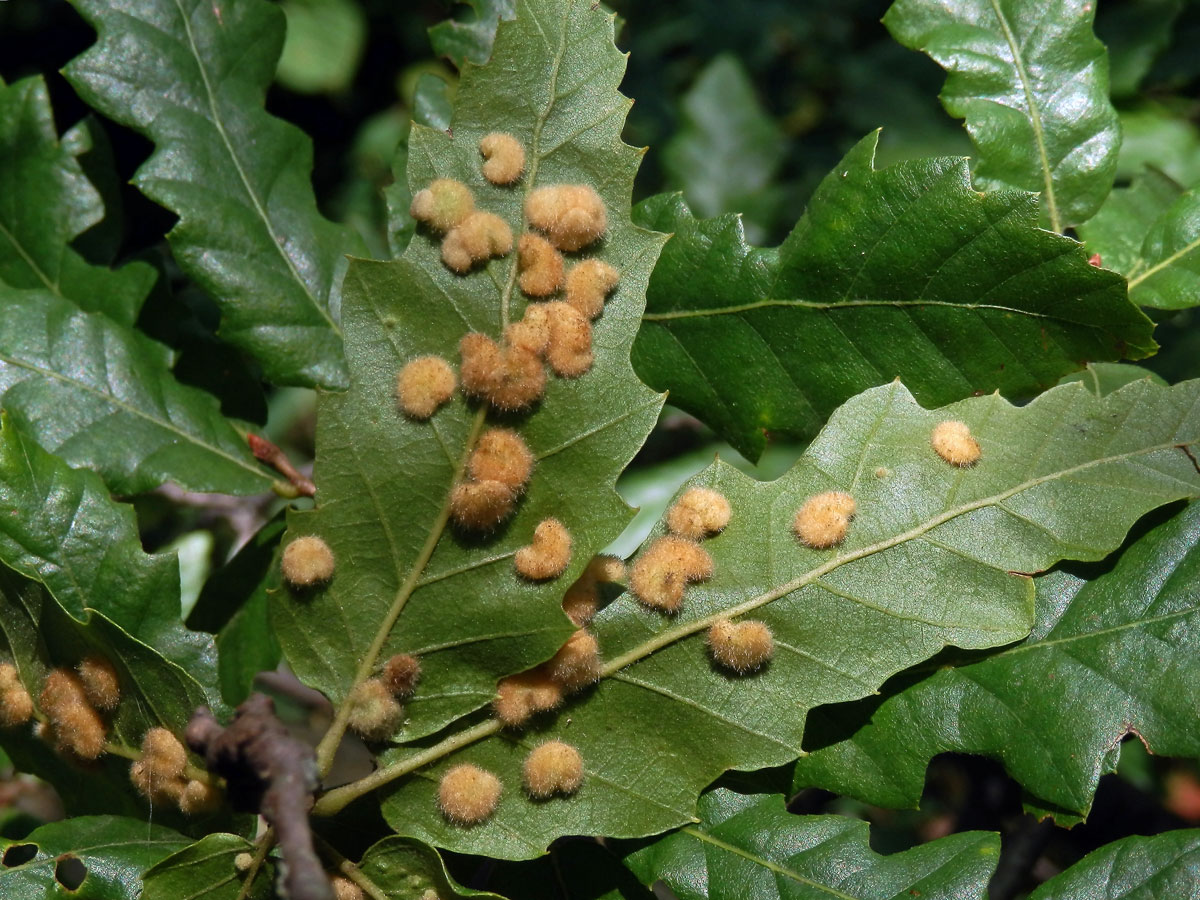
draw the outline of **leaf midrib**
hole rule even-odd
[[[0,221],[0,234],[6,238],[20,257],[46,287],[50,291],[57,296],[63,297],[58,283],[51,281],[47,275],[36,262],[25,250],[23,246],[17,239],[14,233],[7,228],[4,223]]]
[[[797,299],[765,299],[738,305],[706,309],[674,310],[667,312],[645,314],[642,320],[653,321],[726,315],[735,315],[763,308],[790,307],[819,310],[833,310],[858,307],[892,307],[897,308],[920,307],[943,307],[966,311],[991,310],[1023,316],[1092,327],[1096,326],[1049,314],[996,304],[923,300],[864,300],[808,301]]]
[[[1041,166],[1044,184],[1044,195],[1047,202],[1047,211],[1052,231],[1062,232],[1062,224],[1053,184],[1052,171],[1045,142],[1044,127],[1042,123],[1039,109],[1031,87],[1031,81],[1025,66],[1021,50],[1007,19],[996,0],[990,0],[990,4],[997,18],[1013,57],[1013,64],[1018,76],[1029,109],[1030,121]]]
[[[90,394],[108,404],[176,435],[185,441],[205,451],[221,457],[251,473],[266,483],[269,479],[258,468],[216,446],[200,440],[167,420],[150,415],[118,399],[115,395],[103,392],[88,384],[81,382],[50,369],[46,369],[27,361],[16,359],[0,353],[0,363],[5,363],[60,382]]]
[[[225,129],[223,121],[218,109],[206,67],[195,41],[189,17],[180,0],[174,1],[188,39],[188,45],[202,80],[212,122],[218,133],[257,215],[261,220],[274,248],[284,262],[293,279],[300,287],[303,293],[329,325],[333,332],[340,337],[342,333],[339,327],[323,304],[314,296],[289,256],[285,251],[260,199],[250,183],[243,166]]]

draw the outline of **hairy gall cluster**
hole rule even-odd
[[[525,203],[526,217],[533,226],[544,233],[559,250],[574,252],[592,244],[604,234],[607,226],[606,213],[603,201],[591,186],[578,184],[559,184],[539,188],[531,192]]]
[[[856,512],[856,500],[847,493],[839,491],[828,491],[810,497],[796,513],[793,522],[793,529],[798,538],[807,546],[814,549],[827,549],[841,544],[847,535],[850,522]]]
[[[490,212],[475,211],[468,215],[450,230],[443,240],[441,250],[443,262],[456,273],[465,274],[477,264],[491,258],[504,256],[511,252],[513,240],[511,228],[502,218]]]
[[[965,423],[954,420],[947,420],[936,425],[931,434],[931,445],[937,455],[950,464],[963,468],[972,466],[981,458],[981,448]]]
[[[772,657],[774,648],[773,636],[768,626],[757,620],[748,620],[735,623],[725,617],[716,621],[708,631],[708,645],[713,658],[719,664],[740,674],[744,674],[758,669]]]
[[[528,482],[533,466],[533,457],[524,442],[516,432],[509,429],[493,428],[482,435],[468,462],[468,479],[455,486],[451,496],[451,515],[457,525],[468,530],[481,531],[494,527],[510,515],[519,496]]]
[[[105,724],[94,707],[89,703],[84,685],[76,674],[65,669],[58,668],[50,671],[45,680],[38,704],[49,725],[48,735],[59,748],[67,751],[82,759],[96,759],[103,752],[107,732]]]
[[[391,737],[402,724],[404,716],[403,706],[396,699],[388,684],[381,678],[369,678],[354,687],[346,701],[352,705],[347,724],[355,733],[367,740],[384,741]]]
[[[530,797],[540,800],[548,798],[556,794],[569,795],[575,793],[582,784],[584,775],[581,755],[576,748],[562,741],[552,740],[539,745],[529,753],[523,765],[523,784]]]
[[[299,589],[309,588],[329,582],[333,578],[335,559],[332,551],[322,538],[310,535],[295,538],[286,546],[282,555],[281,566],[283,577],[289,586]]]
[[[541,360],[536,354],[515,345],[502,347],[485,335],[471,331],[460,340],[459,349],[462,361],[460,371],[463,387],[467,394],[485,400],[493,407],[501,411],[512,412],[526,409],[541,398],[545,390],[546,376]]]
[[[601,585],[608,583],[621,583],[626,577],[626,570],[623,562],[614,556],[600,555],[593,558],[581,576],[568,588],[562,604],[564,612],[576,626],[583,626],[589,623],[599,609],[601,598]]]
[[[566,276],[566,302],[590,320],[597,318],[603,311],[606,298],[617,286],[619,279],[619,272],[615,267],[599,259],[591,258],[582,261],[572,267]]]
[[[536,526],[531,544],[521,548],[515,554],[515,567],[518,574],[527,579],[538,581],[556,578],[564,572],[570,562],[572,541],[569,533],[565,527],[557,518],[547,518]]]
[[[520,141],[511,134],[500,132],[493,132],[482,138],[479,145],[480,153],[486,160],[482,167],[483,174],[488,181],[497,185],[509,185],[521,178],[525,165],[525,150]]]
[[[595,636],[583,628],[579,628],[564,644],[546,665],[552,679],[562,687],[566,693],[574,693],[597,681],[600,676],[600,661],[599,646]]]
[[[566,378],[574,378],[583,375],[590,369],[594,359],[592,347],[592,328],[587,318],[572,306],[564,302],[555,301],[545,304],[549,323],[549,340],[546,352],[546,361],[557,375]]]
[[[475,208],[473,195],[468,187],[457,180],[446,178],[435,179],[427,188],[418,191],[414,196],[410,208],[410,214],[414,219],[427,225],[437,233],[446,233],[464,220]]]
[[[31,696],[20,680],[18,671],[12,663],[1,663],[0,668],[0,727],[13,728],[27,723],[33,715],[33,704]]]
[[[535,714],[557,708],[563,701],[563,689],[543,666],[532,670],[500,679],[492,706],[495,718],[507,727],[517,727],[524,724]]]
[[[183,744],[169,729],[154,726],[143,737],[140,757],[130,766],[130,779],[137,790],[154,804],[173,804],[186,815],[198,815],[211,812],[219,806],[221,799],[220,791],[207,781],[186,776],[187,756]]]
[[[396,654],[389,658],[385,663],[380,677],[393,695],[398,698],[407,698],[413,695],[421,676],[421,663],[416,656],[409,654]]]
[[[465,763],[454,766],[445,772],[440,781],[438,791],[438,806],[445,818],[452,823],[464,827],[469,827],[486,821],[496,809],[502,792],[502,784],[494,774],[472,764]]]
[[[518,243],[519,288],[528,296],[536,298],[548,297],[558,291],[563,284],[564,264],[561,253],[545,238],[533,233],[524,233]]]
[[[429,419],[439,407],[450,400],[457,386],[457,380],[453,369],[445,359],[435,355],[427,355],[412,359],[402,368],[397,377],[396,396],[402,412],[408,417],[419,420]]]
[[[677,536],[670,535],[656,539],[639,557],[630,570],[630,586],[636,598],[646,607],[670,614],[678,612],[682,605],[684,590],[688,584],[710,578],[713,572],[712,557],[696,543]]]
[[[721,493],[708,488],[694,487],[687,490],[669,509],[666,518],[667,526],[671,533],[690,540],[699,540],[722,531],[728,524],[731,516],[731,508],[728,500]]]

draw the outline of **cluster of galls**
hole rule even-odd
[[[418,658],[410,654],[397,654],[387,659],[378,675],[367,679],[353,689],[346,701],[352,706],[348,720],[349,727],[366,740],[383,741],[391,737],[403,722],[404,708],[400,701],[412,697],[421,675],[421,666]]]
[[[35,712],[33,701],[12,664],[0,664],[0,726],[11,728],[26,724],[37,715],[36,734],[60,752],[79,760],[95,760],[105,753],[108,729],[105,716],[118,708],[121,698],[120,680],[112,662],[93,654],[85,658],[74,669],[54,668],[46,676],[37,704],[40,715]],[[156,727],[146,733],[140,757],[131,765],[130,776],[135,787],[152,802],[171,802],[187,815],[209,811],[219,804],[220,794],[208,781],[186,777],[187,754],[179,740],[166,728]]]

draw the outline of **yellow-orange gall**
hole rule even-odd
[[[468,481],[457,484],[451,494],[451,516],[456,525],[468,530],[480,531],[492,528],[509,516],[514,508],[516,495],[511,487],[497,481]]]
[[[533,799],[546,799],[555,794],[569,795],[575,793],[582,784],[584,776],[582,758],[576,748],[562,741],[552,740],[540,745],[529,753],[523,765],[523,785]]]
[[[522,234],[518,244],[519,284],[521,291],[532,297],[546,297],[556,292],[562,286],[564,265],[561,254],[548,240],[531,233]]]
[[[603,310],[606,298],[615,288],[619,280],[619,272],[615,267],[599,259],[592,258],[581,261],[571,268],[566,276],[566,302],[572,306],[589,319],[596,319]]]
[[[335,900],[365,900],[366,896],[362,888],[351,880],[339,874],[333,874],[330,879],[330,883]]]
[[[178,779],[183,777],[187,763],[187,755],[183,744],[173,732],[163,727],[155,727],[148,730],[143,739],[140,758],[148,764],[160,779]]]
[[[130,767],[130,779],[135,788],[153,804],[177,804],[188,784],[187,780],[182,778],[162,778],[148,759],[143,758],[136,761]]]
[[[599,646],[595,636],[582,627],[572,635],[546,665],[552,678],[563,687],[567,693],[573,693],[597,681],[600,676],[600,663]]]
[[[959,467],[968,467],[973,465],[981,458],[981,447],[971,434],[969,427],[961,421],[947,420],[936,425],[931,434],[931,445],[936,453],[946,462]]]
[[[483,433],[468,461],[468,472],[471,478],[477,481],[496,481],[508,486],[515,492],[523,490],[530,478],[534,462],[533,455],[517,432],[504,428],[492,428]]]
[[[120,682],[115,668],[109,660],[97,655],[90,655],[79,663],[77,671],[88,701],[96,709],[106,711],[114,710],[120,702]]]
[[[440,780],[438,791],[438,806],[445,819],[457,825],[467,827],[481,823],[490,817],[497,807],[502,791],[501,782],[494,774],[472,764],[459,764],[447,770]]]
[[[33,715],[33,704],[31,696],[21,682],[16,667],[10,663],[2,663],[0,667],[0,728],[12,728],[27,723]]]
[[[684,590],[689,583],[711,578],[713,567],[711,556],[696,543],[677,536],[666,536],[657,539],[641,554],[630,570],[630,587],[636,598],[647,607],[672,614],[681,608]]]
[[[668,528],[672,533],[691,540],[698,540],[721,531],[727,526],[731,516],[731,507],[726,497],[713,489],[701,487],[692,487],[683,494],[668,511],[666,518]]]
[[[398,373],[396,387],[396,398],[401,411],[408,417],[419,420],[428,419],[442,405],[450,400],[458,383],[453,369],[445,359],[435,355],[427,355],[411,359]]]
[[[64,669],[54,669],[48,674],[39,699],[39,705],[49,721],[56,743],[62,748],[83,759],[96,759],[103,751],[106,735],[105,726],[96,710],[88,703],[82,682],[75,674]]]
[[[505,332],[505,340],[508,345],[538,356],[544,353],[548,345],[550,337],[549,319],[544,304],[530,304],[526,308],[522,319],[507,326]]]
[[[512,250],[512,232],[506,221],[492,213],[477,211],[471,213],[447,233],[441,245],[442,261],[451,269],[460,274],[466,273],[478,263],[493,257],[502,257]]]
[[[482,171],[486,179],[495,185],[508,185],[519,179],[525,168],[525,152],[521,143],[511,134],[500,132],[493,132],[481,139],[479,147],[481,154],[486,160],[482,167]]]
[[[530,193],[525,205],[526,216],[532,225],[547,235],[553,244],[561,250],[576,251],[591,244],[602,236],[606,229],[606,211],[602,200],[592,187],[578,184],[561,184],[539,188]]]
[[[856,502],[851,495],[840,491],[828,491],[810,497],[794,516],[793,529],[798,538],[806,545],[815,549],[827,549],[838,545],[845,539],[850,521],[856,512]]]
[[[773,636],[768,626],[757,620],[734,622],[722,617],[710,627],[707,640],[711,654],[718,664],[742,674],[758,669],[772,657],[774,647]]]
[[[562,605],[564,611],[574,624],[582,626],[590,622],[599,608],[601,597],[601,585],[606,583],[623,582],[626,576],[624,561],[612,556],[600,555],[592,558],[583,574],[566,591]]]
[[[461,339],[459,347],[462,358],[461,373],[463,387],[468,394],[485,399],[495,408],[505,411],[516,411],[529,406],[539,399],[545,391],[546,375],[540,359],[534,354],[518,347],[501,347],[488,337],[478,333],[469,333]]]
[[[469,188],[457,180],[445,178],[435,180],[426,188],[419,191],[414,195],[410,208],[410,215],[415,219],[426,224],[432,229],[438,232],[446,232],[464,220],[474,209],[474,198]]]
[[[247,852],[243,852],[236,855],[234,859],[234,866],[236,871],[244,873],[250,869],[253,864],[253,855]]]
[[[532,670],[500,679],[492,706],[496,719],[506,726],[514,727],[524,724],[533,714],[554,709],[562,703],[563,689],[542,666]]]
[[[391,737],[403,722],[404,709],[383,681],[378,678],[370,678],[354,687],[346,701],[352,705],[348,720],[348,726],[359,735],[367,740],[382,741]]]
[[[549,341],[546,352],[546,359],[552,370],[560,376],[574,378],[586,373],[591,367],[593,360],[591,324],[583,314],[565,302],[551,302],[544,305],[547,313],[549,326]]]
[[[554,518],[547,518],[536,526],[531,544],[520,548],[515,555],[515,567],[518,574],[525,578],[533,580],[544,580],[559,577],[570,563],[572,542],[569,532],[561,522]]]
[[[213,812],[221,805],[221,794],[219,789],[205,781],[194,779],[186,781],[177,801],[180,809],[185,815],[200,815]]]
[[[405,698],[412,695],[421,676],[421,665],[419,660],[416,656],[409,654],[395,654],[385,662],[380,676],[394,697]]]
[[[296,538],[286,546],[282,555],[281,566],[283,577],[290,586],[297,588],[305,588],[328,582],[334,574],[334,555],[324,540],[316,536],[310,535]]]

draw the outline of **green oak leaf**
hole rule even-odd
[[[782,130],[763,108],[745,69],[736,57],[728,54],[717,57],[701,71],[692,87],[682,99],[683,124],[664,149],[663,163],[671,188],[681,190],[690,208],[703,218],[741,211],[751,225],[751,240],[760,239],[764,228],[771,220],[774,193],[768,190],[786,151]]]
[[[777,250],[749,247],[737,216],[697,221],[678,197],[658,196],[639,205],[636,218],[642,225],[673,233],[650,280],[644,325],[634,348],[634,366],[651,387],[670,391],[672,403],[701,418],[744,455],[756,460],[771,437],[810,439],[839,404],[868,387],[901,377],[923,404],[940,405],[976,393],[997,390],[1014,397],[1037,393],[1088,361],[1146,356],[1154,350],[1150,322],[1130,303],[1121,278],[1087,264],[1087,254],[1077,242],[1036,228],[1036,198],[1018,191],[976,192],[970,188],[966,159],[922,159],[874,169],[878,132],[862,140],[819,186],[797,226]]]
[[[594,326],[595,363],[576,380],[550,376],[545,396],[529,415],[497,417],[459,395],[425,423],[408,419],[396,408],[396,374],[409,359],[432,353],[457,363],[459,339],[472,330],[499,338],[506,323],[520,318],[525,300],[517,289],[515,252],[463,276],[442,265],[438,240],[419,230],[401,260],[388,263],[354,260],[346,276],[344,316],[352,389],[340,395],[322,395],[318,407],[315,510],[289,514],[290,535],[319,534],[340,561],[329,589],[310,597],[276,593],[271,616],[286,658],[299,678],[340,704],[352,685],[391,653],[417,653],[423,660],[422,690],[406,705],[407,721],[398,736],[405,741],[429,734],[492,700],[497,678],[548,659],[573,630],[559,608],[565,587],[631,518],[613,484],[653,426],[663,399],[635,379],[628,353],[640,320],[644,287],[663,238],[630,225],[628,205],[640,152],[620,142],[619,131],[630,102],[617,92],[625,61],[613,44],[611,15],[583,0],[542,0],[528,4],[514,23],[501,23],[491,64],[464,66],[451,134],[415,125],[409,143],[409,187],[415,191],[438,177],[455,177],[473,189],[478,207],[497,213],[521,233],[523,197],[536,186],[563,182],[592,184],[608,209],[608,231],[595,253],[620,269],[620,283]],[[492,533],[470,536],[448,527],[450,491],[462,474],[467,452],[486,425],[516,427],[537,461],[515,515]],[[571,565],[559,579],[535,584],[517,577],[512,557],[549,515],[561,519],[574,540]],[[514,133],[526,147],[528,166],[516,187],[493,187],[480,174],[479,138],[495,129]]]
[[[1200,439],[1200,380],[1166,389],[1143,379],[1103,398],[1077,383],[1052,389],[1021,408],[996,395],[971,399],[934,411],[924,410],[899,383],[869,390],[843,406],[797,464],[776,482],[757,482],[719,461],[692,481],[722,491],[734,510],[729,527],[704,543],[716,563],[713,579],[689,589],[683,611],[669,620],[627,596],[604,608],[592,625],[604,658],[601,683],[525,733],[504,732],[493,719],[470,720],[438,737],[384,754],[382,768],[358,785],[334,789],[317,802],[317,815],[327,814],[367,790],[382,786],[382,813],[395,830],[455,851],[509,858],[536,856],[558,835],[582,833],[632,838],[683,824],[693,818],[696,795],[723,771],[785,764],[801,753],[807,711],[821,705],[869,696],[891,677],[950,646],[989,649],[1024,638],[1035,617],[1033,574],[1064,558],[1098,560],[1120,544],[1128,528],[1145,512],[1172,500],[1200,495],[1200,475],[1189,454]],[[492,818],[468,830],[448,824],[436,809],[437,780],[448,767],[469,761],[497,773],[506,789]],[[573,797],[532,804],[520,789],[522,760],[532,747],[549,736],[575,744],[582,754],[587,780]],[[747,677],[732,676],[709,660],[705,631],[718,617],[745,615],[773,629],[777,651],[767,667]],[[847,491],[857,499],[857,513],[844,544],[833,550],[808,550],[792,534],[793,515],[809,495],[831,489]],[[959,469],[940,459],[930,446],[931,429],[949,418],[967,423],[984,453],[974,467]]]
[[[1162,53],[1170,44],[1173,30],[1183,6],[1183,0],[1135,0],[1125,5],[1102,5],[1096,24],[1096,34],[1106,47],[1109,55],[1111,95],[1117,99],[1135,99],[1142,82]]]
[[[111,141],[96,115],[87,115],[62,135],[62,144],[78,162],[88,180],[101,197],[104,213],[103,218],[74,239],[71,245],[87,259],[97,265],[110,265],[118,255],[125,235],[125,220],[123,202],[121,194],[122,186]]]
[[[221,414],[217,400],[208,393],[179,383],[170,372],[170,349],[100,314],[82,311],[72,303],[46,290],[16,290],[0,284],[0,389],[7,412],[44,447],[74,466],[97,469],[112,491],[127,494],[143,492],[171,480],[190,490],[246,494],[268,491],[274,479],[257,461],[232,423]]]
[[[228,833],[212,833],[166,857],[144,875],[144,887],[139,900],[178,900],[185,897],[189,900],[267,900],[275,896],[273,889],[273,866],[269,862],[257,872],[247,892],[242,893],[245,877],[236,869],[235,860],[240,853],[254,854],[255,847],[242,837]]]
[[[965,126],[980,154],[975,174],[981,184],[1042,192],[1042,221],[1056,233],[1087,220],[1099,207],[1112,187],[1121,137],[1117,114],[1109,98],[1107,51],[1091,31],[1095,5],[1064,0],[896,0],[882,20],[895,39],[907,47],[926,53],[949,73],[940,97],[949,114],[965,120]]]
[[[1120,113],[1122,140],[1116,176],[1118,180],[1127,181],[1134,179],[1149,166],[1156,167],[1184,188],[1191,188],[1200,184],[1200,129],[1191,121],[1186,112],[1155,103],[1144,102]]]
[[[212,684],[216,678],[215,654],[211,637],[186,629],[180,620],[180,567],[172,554],[150,555],[143,551],[133,508],[113,501],[98,474],[85,469],[73,469],[18,431],[6,415],[0,414],[0,562],[45,585],[69,614],[82,622],[87,607],[98,611],[136,638],[198,677],[202,684]]]
[[[784,898],[791,900],[891,900],[898,897],[920,897],[924,900],[962,900],[987,897],[986,887],[1000,857],[999,835],[987,832],[966,832],[935,840],[901,853],[883,857],[870,849],[866,821],[827,815],[796,816],[788,812],[782,795],[742,795],[720,787],[705,794],[699,804],[699,821],[666,836],[626,858],[625,863],[647,885],[661,880],[679,900],[728,900]]]
[[[15,900],[38,897],[85,897],[94,900],[138,900],[142,895],[142,875],[161,860],[189,844],[189,839],[168,828],[136,819],[116,816],[90,816],[73,818],[40,826],[19,842],[0,838],[0,850],[4,855],[4,865],[0,870],[0,895]],[[17,865],[10,865],[9,859],[24,858],[29,852],[35,855]]]
[[[796,763],[796,784],[823,787],[888,807],[916,806],[923,790],[927,762],[945,750],[996,757],[1035,798],[1069,812],[1087,813],[1101,774],[1116,765],[1111,753],[1125,735],[1136,732],[1156,755],[1200,756],[1200,737],[1193,726],[1200,688],[1200,503],[1192,505],[1125,548],[1112,570],[1089,581],[1059,571],[1038,579],[1037,616],[1032,634],[1022,642],[978,660],[949,663],[906,676],[882,700],[813,712],[806,744],[813,750]]]
[[[88,311],[102,312],[123,326],[131,326],[158,275],[147,263],[133,263],[117,271],[91,265],[70,246],[71,241],[100,222],[106,214],[99,192],[91,185],[72,150],[58,142],[45,81],[38,75],[7,86],[0,80],[0,282],[14,288],[44,289]]]
[[[0,658],[13,663],[36,705],[44,678],[52,667],[73,667],[88,654],[103,656],[115,666],[121,686],[121,705],[105,719],[109,722],[108,749],[95,764],[85,768],[52,751],[28,726],[0,730],[0,743],[18,770],[37,775],[54,784],[70,812],[83,814],[107,812],[146,818],[148,802],[136,793],[128,778],[129,760],[135,758],[147,729],[161,725],[181,735],[195,707],[209,702],[202,688],[189,673],[128,633],[97,611],[88,610],[82,622],[69,615],[42,585],[0,565]],[[184,831],[203,829],[214,820],[186,820],[178,811],[157,806],[152,811],[153,819]],[[226,821],[228,814],[218,813],[215,821]]]
[[[1124,274],[1127,278],[1147,267],[1143,249],[1148,233],[1155,224],[1179,198],[1184,191],[1174,180],[1155,167],[1147,166],[1128,187],[1114,189],[1095,216],[1076,230],[1089,253],[1099,253],[1102,267]]]
[[[340,287],[345,253],[360,252],[361,242],[351,229],[330,222],[319,215],[310,181],[312,142],[298,129],[264,112],[265,91],[273,79],[284,36],[284,13],[267,0],[231,0],[217,4],[204,0],[78,0],[73,4],[98,31],[98,43],[68,65],[64,73],[87,103],[103,114],[146,135],[157,148],[133,179],[144,194],[180,216],[168,237],[174,255],[184,272],[210,293],[222,309],[221,336],[258,360],[268,380],[278,383],[341,388],[346,382],[339,325]]]
[[[1067,869],[1041,885],[1029,895],[1029,900],[1078,900],[1082,898],[1103,897],[1107,900],[1152,900],[1175,898],[1193,900],[1198,896],[1196,872],[1200,862],[1200,829],[1170,831],[1149,837],[1133,836],[1114,841],[1094,851]]]
[[[437,851],[427,845],[410,839],[392,836],[384,839],[370,847],[357,865],[358,871],[380,891],[380,895],[391,900],[420,900],[430,890],[441,900],[465,900],[470,897],[485,900],[504,900],[495,893],[464,888],[451,877]]]
[[[466,17],[445,20],[429,28],[429,37],[435,54],[449,58],[460,70],[468,62],[481,65],[487,62],[491,55],[496,32],[499,22],[512,20],[516,14],[516,0],[463,0],[462,5],[470,8],[473,12]]]
[[[1123,363],[1091,363],[1083,370],[1064,376],[1058,383],[1065,384],[1080,382],[1099,396],[1107,395],[1131,382],[1148,379],[1154,383],[1166,387],[1169,383],[1155,372],[1139,366]]]

